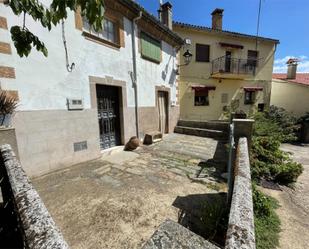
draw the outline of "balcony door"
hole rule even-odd
[[[231,64],[232,52],[230,51],[226,51],[225,56],[225,72],[230,73],[231,71]]]

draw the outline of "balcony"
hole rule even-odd
[[[250,59],[241,59],[235,58],[228,56],[222,56],[212,61],[212,70],[211,75],[213,78],[240,79],[244,79],[249,77],[253,77],[255,75],[257,66],[258,66],[258,60],[254,58]]]

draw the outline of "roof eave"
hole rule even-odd
[[[276,44],[280,44],[280,41],[276,39],[269,38],[251,35],[245,34],[229,31],[214,29],[208,27],[202,26],[194,25],[178,22],[173,22],[173,26],[183,28],[185,28],[198,31],[205,31],[211,33],[217,33],[226,35],[250,39],[254,39],[258,38],[258,40],[260,40],[272,42]]]
[[[152,15],[149,13],[142,7],[138,4],[134,2],[131,0],[120,0],[120,2],[124,4],[130,9],[138,15],[141,10],[142,12],[144,17],[154,25],[158,28],[162,30],[165,34],[169,36],[179,45],[183,45],[183,39],[174,32],[164,25]]]

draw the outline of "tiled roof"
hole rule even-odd
[[[186,23],[178,22],[174,21],[173,24],[175,26],[188,28],[192,29],[205,31],[210,32],[215,32],[215,33],[227,35],[237,37],[242,37],[252,39],[256,39],[256,36],[252,35],[235,32],[224,30],[213,29],[209,27],[196,25]],[[279,40],[270,38],[263,37],[259,36],[258,39],[261,40],[275,42],[273,43],[279,44],[280,42]]]
[[[292,83],[304,85],[309,86],[309,73],[297,73],[296,75],[296,79],[287,79],[287,74],[283,73],[274,73],[273,75],[273,79],[277,79],[286,81]]]
[[[139,4],[136,2],[132,0],[120,0],[121,4],[122,3],[138,14],[141,10],[142,12],[144,17],[155,26],[162,30],[162,31],[168,35],[173,38],[174,41],[181,45],[183,44],[183,39],[174,32],[167,27],[158,20],[155,16],[151,14],[144,8]]]

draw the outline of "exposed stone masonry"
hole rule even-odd
[[[37,192],[34,188],[29,180],[12,150],[10,145],[4,145],[0,147],[1,155],[1,167],[5,167],[5,170],[10,187],[12,195],[15,211],[18,215],[21,230],[23,231],[25,244],[28,248],[35,249],[39,249],[43,248],[48,249],[67,249],[69,248],[63,237],[49,213]]]
[[[242,138],[239,139],[237,151],[235,171],[235,176],[232,200],[230,211],[227,235],[226,244],[226,249],[256,249],[255,243],[254,220],[251,177],[250,168],[248,145],[247,138]]]

